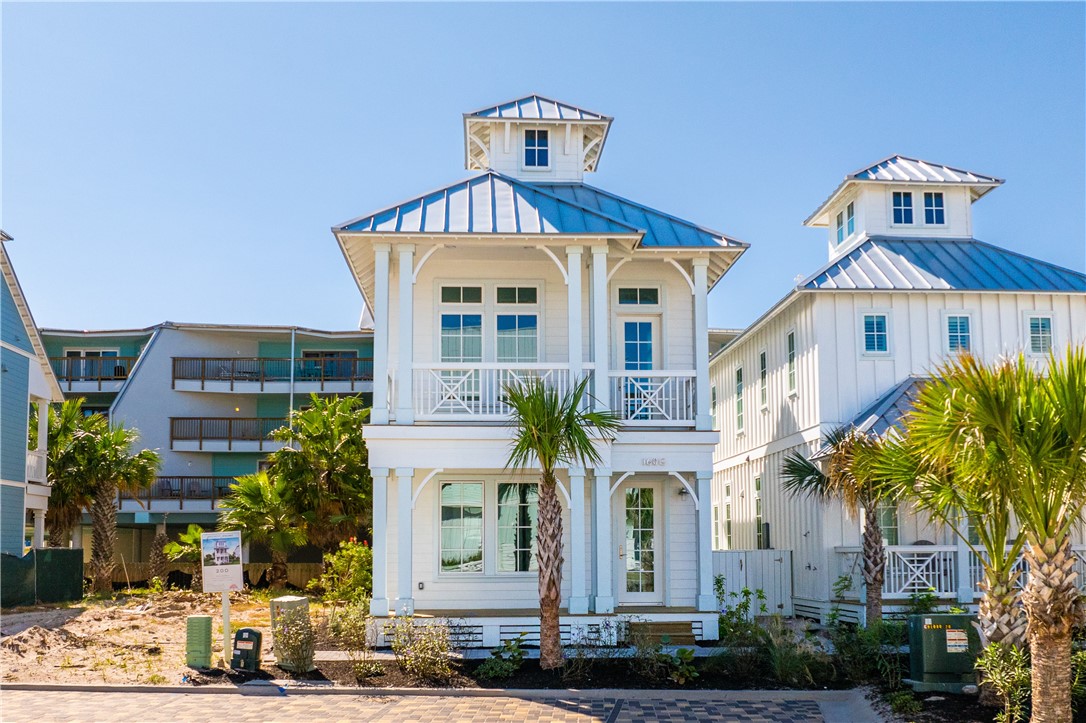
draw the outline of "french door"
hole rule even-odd
[[[658,482],[637,482],[625,482],[613,495],[614,539],[616,543],[617,562],[614,566],[616,573],[615,587],[617,603],[629,605],[654,605],[663,603],[663,577],[664,551],[662,536],[662,485]]]

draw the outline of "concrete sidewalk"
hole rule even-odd
[[[123,686],[42,686],[13,684],[1,686],[4,721],[35,723],[47,721],[230,721],[234,723],[261,723],[267,721],[343,721],[390,722],[471,721],[475,723],[595,722],[620,723],[731,721],[739,723],[873,723],[879,720],[860,690],[836,691],[534,690],[363,689],[342,687],[283,685],[181,687]]]

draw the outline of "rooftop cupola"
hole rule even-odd
[[[849,175],[803,224],[809,227],[828,228],[828,251],[831,260],[848,252],[861,240],[868,237],[966,239],[972,238],[971,204],[1003,183],[1002,179],[970,171],[895,154]]]
[[[562,181],[581,181],[585,172],[596,171],[612,118],[568,104],[536,95],[531,95],[464,114],[465,146],[465,165],[468,170],[494,170],[512,177],[533,182]]]

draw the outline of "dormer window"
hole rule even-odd
[[[924,202],[925,224],[930,225],[944,225],[945,221],[944,202],[943,193],[939,192],[924,192]]]
[[[844,212],[838,212],[836,216],[836,229],[837,227],[836,238],[837,244],[843,243],[845,236],[845,225]]]
[[[913,215],[912,192],[893,192],[893,223],[896,225],[909,225],[913,224]]]
[[[545,130],[525,130],[525,158],[524,163],[525,167],[545,168],[549,166],[549,131]]]
[[[854,203],[850,202],[844,211],[838,213],[836,217],[837,237],[837,243],[840,244],[854,233],[855,229]]]

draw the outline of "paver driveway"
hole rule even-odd
[[[59,721],[163,721],[253,723],[288,721],[423,723],[442,721],[469,721],[483,723],[513,721],[517,723],[595,721],[610,723],[647,723],[657,721],[729,721],[757,723],[857,723],[876,720],[857,693],[803,697],[795,694],[751,696],[740,694],[701,692],[697,694],[662,695],[658,692],[559,693],[534,697],[413,695],[244,695],[240,694],[54,691],[4,689],[0,694],[0,717],[5,723]]]

